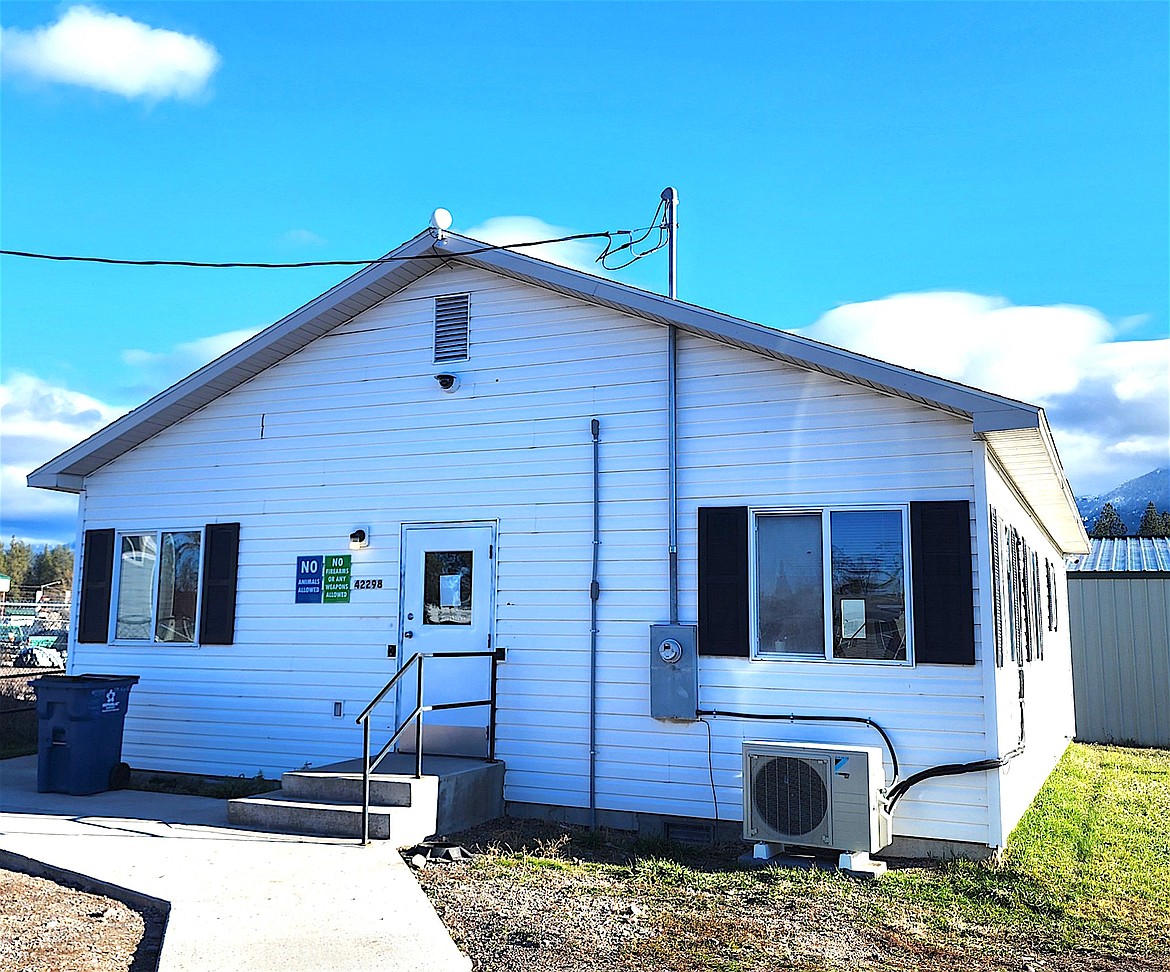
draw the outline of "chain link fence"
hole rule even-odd
[[[69,641],[70,607],[68,603],[40,600],[6,600],[0,609],[0,758],[35,753],[37,746],[37,720],[32,682],[43,675],[62,672],[65,666]]]

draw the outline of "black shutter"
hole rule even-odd
[[[1035,651],[1037,660],[1042,660],[1044,655],[1044,632],[1045,628],[1043,618],[1041,600],[1041,590],[1039,570],[1039,554],[1033,551],[1033,572],[1035,631]]]
[[[78,643],[104,643],[108,642],[115,532],[111,529],[86,530],[84,538],[80,607],[80,616],[77,639]]]
[[[750,655],[748,608],[749,569],[748,558],[748,511],[746,507],[698,508],[698,624],[697,641],[699,654],[746,657]]]
[[[200,627],[200,644],[229,645],[233,643],[237,582],[238,552],[240,523],[224,523],[206,525]]]
[[[1023,625],[1026,636],[1025,653],[1025,659],[1028,663],[1034,660],[1035,630],[1034,606],[1032,598],[1033,576],[1031,551],[1025,540],[1021,540],[1022,562],[1021,588]]]
[[[918,663],[974,665],[975,661],[974,621],[970,529],[970,507],[966,501],[911,503],[910,510],[915,656]]]
[[[990,580],[993,596],[993,610],[995,661],[997,667],[1004,667],[1003,622],[1003,609],[1001,587],[1001,554],[1000,529],[996,509],[990,508],[991,565],[991,575]]]

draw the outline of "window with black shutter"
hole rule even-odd
[[[974,665],[975,649],[970,503],[960,501],[913,503],[907,506],[806,510],[749,510],[740,506],[698,509],[699,654],[780,659],[820,659],[832,661]]]
[[[210,524],[205,527],[119,532],[111,529],[86,531],[83,553],[78,641],[96,643],[190,645],[225,645],[233,643],[240,524]]]

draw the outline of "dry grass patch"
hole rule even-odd
[[[472,957],[478,972],[614,969],[622,972],[887,969],[1127,972],[1170,968],[1170,888],[1162,864],[1170,855],[1170,753],[1075,745],[1066,755],[1017,829],[1002,863],[901,863],[880,882],[860,882],[829,871],[742,868],[736,861],[744,844],[701,848],[530,821],[500,821],[460,836],[464,845],[481,853],[469,863],[430,866],[419,877],[460,946]]]

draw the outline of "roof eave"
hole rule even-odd
[[[1089,542],[1076,501],[1062,467],[1046,416],[1042,409],[1036,409],[1037,419],[1035,427],[1028,429],[990,429],[980,432],[996,461],[1026,504],[1063,556],[1083,554],[1090,550]]]

